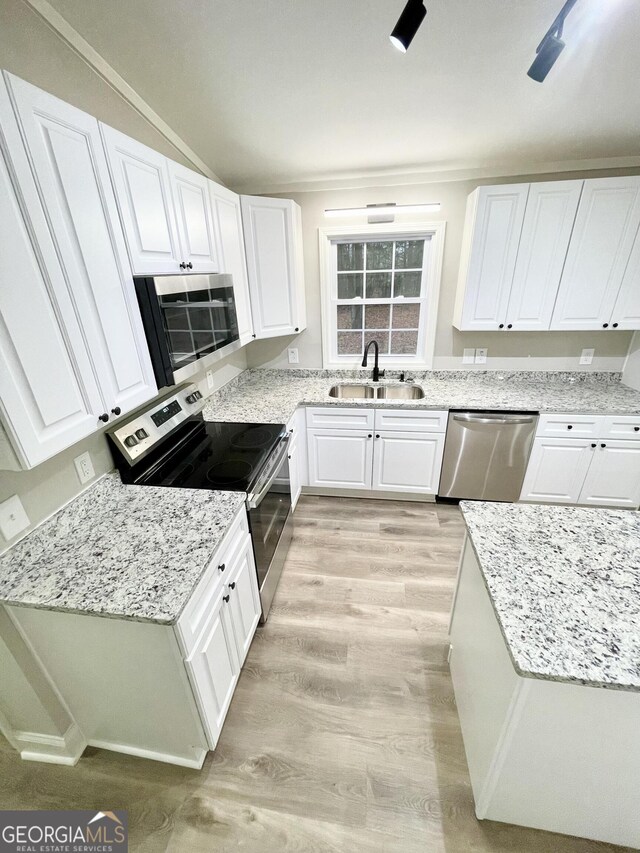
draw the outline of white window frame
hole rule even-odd
[[[446,222],[411,223],[386,223],[319,228],[319,247],[322,323],[323,365],[324,369],[350,369],[361,366],[361,356],[337,356],[337,323],[334,313],[337,296],[337,278],[335,241],[370,241],[374,236],[380,240],[429,239],[427,263],[423,267],[425,289],[420,299],[408,299],[406,304],[422,302],[427,320],[422,322],[416,355],[385,356],[380,354],[379,362],[382,367],[393,369],[432,369],[434,356],[438,305],[441,285]],[[363,299],[363,306],[368,303]]]

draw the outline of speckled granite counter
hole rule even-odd
[[[244,493],[123,485],[116,473],[102,479],[0,557],[0,603],[168,624],[176,621],[245,497]]]
[[[412,374],[425,391],[424,399],[407,401],[392,400],[340,399],[329,397],[329,388],[337,382],[352,380],[365,382],[371,371],[326,371],[254,369],[245,372],[237,379],[210,397],[204,410],[204,417],[209,420],[274,423],[286,423],[299,405],[384,408],[453,409],[499,409],[519,411],[620,414],[640,414],[640,393],[620,383],[618,374],[459,372],[429,372]]]
[[[465,501],[460,504],[494,609],[516,670],[524,676],[636,691],[640,691],[640,514],[636,512],[585,508],[474,502]]]

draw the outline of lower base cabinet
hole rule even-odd
[[[309,470],[309,484],[313,486],[361,489],[372,489],[373,433],[365,430],[349,429],[316,430],[307,431]]]
[[[444,447],[444,434],[389,432],[375,433],[373,468],[373,489],[382,491],[409,492],[435,495],[438,490]]]

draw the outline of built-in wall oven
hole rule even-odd
[[[245,495],[262,607],[262,622],[266,620],[284,563],[292,533],[291,494],[287,456],[289,435],[284,425],[204,421],[201,411],[204,401],[196,386],[192,384],[175,389],[107,432],[113,456],[123,482],[139,485],[242,491]]]
[[[161,388],[179,383],[189,378],[204,365],[203,360],[224,348],[227,353],[240,346],[232,279],[228,274],[206,275],[193,274],[134,278],[135,286],[157,384]]]

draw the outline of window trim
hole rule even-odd
[[[404,238],[411,239],[430,238],[429,256],[425,272],[427,283],[426,293],[422,299],[428,317],[424,326],[417,356],[380,356],[380,366],[392,369],[398,368],[428,370],[433,367],[438,307],[442,275],[446,222],[413,222],[406,223],[385,223],[318,228],[319,246],[322,327],[323,368],[328,369],[351,369],[362,365],[359,357],[354,360],[341,359],[336,361],[333,357],[333,346],[337,336],[337,329],[333,329],[331,321],[332,301],[332,287],[335,271],[333,261],[332,242],[336,240],[370,240],[374,237],[398,240]]]

